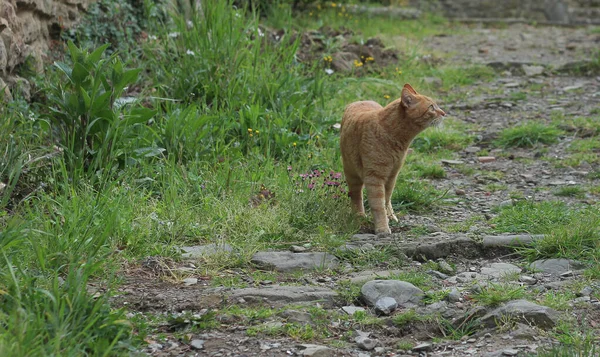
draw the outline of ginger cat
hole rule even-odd
[[[376,233],[391,233],[388,219],[398,220],[393,211],[390,201],[399,171],[403,165],[407,151],[415,136],[428,127],[434,125],[438,125],[446,114],[431,98],[418,94],[409,84],[405,84],[401,93],[401,97],[384,107],[373,101],[358,101],[347,106],[342,118],[340,143],[343,165],[353,208],[359,215],[365,215],[363,203],[363,184],[366,188],[368,200],[373,216]]]

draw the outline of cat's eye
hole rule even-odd
[[[432,105],[429,106],[429,111],[434,111],[434,106]]]

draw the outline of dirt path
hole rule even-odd
[[[423,271],[430,277],[428,296],[444,290],[444,297],[433,303],[401,306],[393,315],[376,318],[351,316],[339,309],[350,301],[330,303],[327,291],[343,291],[351,288],[343,281],[366,282],[379,276],[392,277],[402,276],[399,271],[361,272],[341,264],[341,274],[276,274],[274,281],[255,281],[244,272],[237,272],[245,285],[265,292],[282,285],[289,290],[273,296],[236,288],[211,287],[208,280],[190,281],[190,286],[160,281],[162,263],[149,262],[126,281],[115,301],[133,311],[151,314],[162,323],[145,338],[149,343],[146,353],[153,356],[385,356],[521,356],[553,343],[555,339],[544,324],[546,316],[524,318],[526,311],[494,315],[494,308],[481,306],[469,296],[496,284],[503,289],[514,287],[516,292],[538,293],[578,289],[574,297],[564,302],[571,316],[585,330],[600,325],[599,285],[586,286],[593,292],[587,295],[579,281],[579,268],[575,261],[555,271],[524,271],[525,261],[509,251],[482,248],[478,240],[482,232],[489,228],[497,207],[511,204],[515,191],[535,201],[560,200],[570,203],[597,202],[599,196],[588,193],[578,197],[556,197],[553,192],[560,187],[599,185],[599,178],[590,178],[589,173],[599,170],[598,161],[582,159],[575,165],[570,145],[574,140],[598,135],[595,129],[571,120],[577,117],[591,117],[600,122],[600,77],[586,74],[585,68],[577,74],[563,72],[565,66],[587,60],[600,45],[600,35],[585,28],[510,26],[492,29],[473,25],[457,34],[426,39],[422,43],[433,52],[450,54],[450,60],[459,63],[490,63],[502,73],[495,81],[461,88],[462,99],[442,105],[452,117],[468,124],[477,139],[469,148],[457,153],[457,162],[446,163],[447,178],[430,181],[438,189],[452,194],[448,201],[455,204],[441,206],[428,213],[404,215],[392,238],[381,239],[371,235],[358,235],[348,248],[364,252],[381,246],[396,249],[416,244],[434,244],[429,250],[453,264],[448,269],[444,261],[428,270],[412,259],[402,271]],[[554,145],[529,149],[500,149],[492,144],[502,129],[530,120],[547,122],[562,118],[567,135]],[[232,304],[254,306],[258,301],[274,311],[270,316],[211,312]],[[501,326],[495,329],[469,325],[470,321],[491,314]],[[208,332],[180,333],[181,327],[200,326],[208,322],[215,323]],[[408,318],[404,323],[397,317],[412,310],[419,316],[441,316],[453,326],[446,326],[440,318]],[[310,286],[316,289],[315,300],[303,301]],[[319,337],[309,345],[300,341],[312,332]],[[548,312],[549,323],[555,326],[560,320]],[[188,262],[179,266],[182,275],[191,269]],[[325,313],[318,313],[305,306],[322,306]],[[482,163],[479,156],[493,156],[493,161]],[[300,289],[299,295],[292,295],[294,287]],[[255,337],[249,326],[260,332]],[[424,226],[427,232],[414,233]],[[599,156],[598,148],[591,155]]]

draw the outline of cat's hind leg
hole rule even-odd
[[[386,213],[385,200],[385,189],[384,180],[377,178],[367,178],[365,181],[365,185],[367,192],[368,201],[373,215],[374,224],[376,233],[383,233],[390,234],[391,232],[388,223],[388,218]]]
[[[352,207],[356,214],[360,216],[365,216],[364,206],[363,201],[363,183],[360,178],[347,175],[346,178],[349,190],[349,195],[351,199]]]
[[[392,177],[388,178],[385,184],[385,205],[386,213],[389,219],[398,222],[398,219],[393,210],[393,208],[391,204],[391,198],[396,181],[396,174]]]

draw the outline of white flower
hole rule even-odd
[[[156,35],[150,35],[149,38],[151,40],[157,40],[158,39]]]
[[[168,37],[173,38],[175,38],[179,36],[179,32],[172,32],[174,33],[170,33],[169,32]]]
[[[260,28],[256,29],[258,30],[258,34],[260,37],[264,37],[264,34]]]
[[[326,71],[325,72],[329,75],[333,74],[334,72],[334,70],[328,68],[324,70]]]
[[[192,28],[193,26],[193,22],[190,20],[187,21],[187,26],[188,28]]]
[[[195,56],[195,52],[191,50],[188,49],[186,52],[187,55]]]

